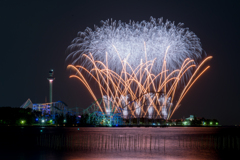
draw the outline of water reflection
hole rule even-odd
[[[7,157],[7,159],[77,159],[124,159],[193,159],[231,159],[230,156],[236,156],[240,149],[239,129],[219,128],[171,128],[74,128],[51,128],[46,127],[43,132],[38,132],[44,128],[27,129],[22,129],[26,135],[32,135],[31,138],[32,143],[31,148],[19,150],[1,150],[0,159],[5,159],[2,157]],[[24,136],[22,135],[20,140],[27,142],[28,136]],[[15,151],[13,156],[10,151]]]

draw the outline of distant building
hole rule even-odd
[[[185,119],[188,121],[192,121],[196,119],[194,115],[190,115],[190,117]]]
[[[22,108],[27,109],[25,108],[30,108],[34,111],[42,112],[42,115],[46,115],[59,114],[61,113],[65,115],[68,111],[68,107],[67,104],[61,101],[54,102],[50,103],[31,103],[33,102],[29,99],[24,103],[22,103],[24,104],[19,107]],[[52,105],[52,114],[51,111],[51,103]]]
[[[197,117],[193,115],[189,115],[191,116],[187,118],[183,121],[182,120],[182,125],[186,125],[201,126],[218,126],[219,124],[218,120],[214,119],[206,119],[202,117]]]

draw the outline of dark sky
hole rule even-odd
[[[170,1],[152,1],[148,0],[144,1],[140,0],[132,1],[117,1],[113,0],[107,1],[86,1],[82,0],[74,1],[12,1],[0,1],[1,43],[0,74],[0,106],[6,106],[19,107],[29,98],[35,103],[45,102],[45,97],[48,96],[48,83],[47,78],[49,69],[54,69],[56,78],[53,85],[53,101],[62,100],[71,107],[79,106],[86,107],[90,105],[93,100],[90,95],[84,87],[78,80],[67,78],[71,74],[66,69],[66,48],[77,35],[77,31],[83,31],[87,27],[93,28],[94,24],[100,26],[100,20],[105,20],[110,18],[127,22],[131,19],[136,21],[149,20],[150,16],[157,18],[162,17],[176,23],[182,22],[201,39],[202,46],[208,55],[214,56],[210,63],[211,67],[198,81],[191,89],[182,102],[180,107],[175,113],[174,118],[188,117],[191,114],[208,118],[215,118],[219,120],[221,124],[227,124],[231,125],[240,124],[240,107],[239,103],[240,97],[240,87],[239,83],[240,75],[240,64],[239,60],[240,56],[240,1],[223,1],[219,0],[205,1]]]

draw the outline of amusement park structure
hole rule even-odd
[[[103,104],[104,99],[103,98],[97,99],[97,101],[93,102],[90,106],[82,111],[82,115],[87,115],[87,124],[95,123],[93,124],[98,126],[102,125],[103,126],[114,126],[123,125],[124,123],[122,117],[122,109],[118,107],[116,107],[113,109],[112,109],[113,107],[110,103],[109,110],[106,112],[102,112],[102,111],[98,106],[98,104],[101,105]],[[116,108],[119,111],[115,112]]]
[[[19,107],[21,108],[25,108],[23,109],[30,108],[34,111],[42,112],[40,113],[43,115],[49,115],[62,114],[64,115],[68,113],[69,111],[67,104],[63,103],[65,102],[60,101],[49,103],[31,103],[33,102],[29,99],[21,106]]]
[[[57,115],[61,115],[66,116],[66,114],[75,115],[79,114],[75,112],[74,113],[73,109],[70,109],[67,104],[62,101],[53,102],[52,99],[53,96],[52,89],[53,82],[55,78],[54,77],[54,72],[52,69],[49,71],[49,75],[47,79],[48,79],[49,83],[49,102],[41,103],[31,103],[33,102],[29,99],[19,107],[24,109],[29,108],[33,109],[31,110],[40,113],[41,113],[41,117],[46,117],[50,120],[54,122],[56,114]],[[77,109],[76,110],[77,112]]]
[[[165,93],[161,92],[156,92],[148,91],[150,92],[143,93],[137,98],[131,101],[127,104],[126,105],[121,107],[113,106],[113,103],[107,103],[110,105],[105,108],[107,108],[106,112],[103,112],[104,108],[104,104],[102,103],[107,100],[103,98],[100,98],[95,101],[89,107],[83,110],[80,114],[83,115],[88,115],[87,119],[87,123],[89,124],[94,123],[95,125],[112,126],[124,125],[128,123],[126,123],[127,120],[129,125],[131,123],[131,119],[135,119],[137,120],[136,125],[140,125],[140,118],[149,119],[153,119],[156,121],[157,119],[161,119],[154,111],[148,114],[148,116],[144,117],[138,114],[137,116],[132,115],[131,113],[137,111],[142,108],[135,108],[131,110],[127,107],[133,103],[136,103],[137,100],[141,98],[150,93],[155,96],[163,95]],[[145,100],[144,104],[146,108],[148,105],[146,101]]]

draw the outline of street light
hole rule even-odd
[[[23,120],[22,119],[21,124],[24,124],[26,122]]]

